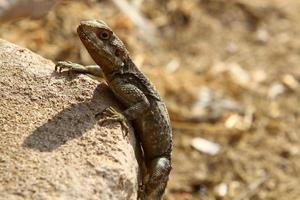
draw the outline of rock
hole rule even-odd
[[[54,72],[54,64],[28,50],[2,40],[0,40],[0,174],[0,191],[2,199],[41,199],[45,200],[68,199],[111,200],[130,199],[137,199],[138,179],[139,168],[137,160],[138,150],[132,128],[125,138],[119,123],[108,122],[100,125],[95,116],[105,108],[109,106],[113,106],[119,109],[114,97],[106,85],[98,82],[87,76],[65,73],[61,74]]]

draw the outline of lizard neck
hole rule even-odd
[[[113,68],[114,70],[110,72],[104,72],[107,80],[108,81],[110,82],[112,80],[116,77],[122,76],[124,74],[134,74],[138,73],[139,69],[137,67],[133,62],[130,57],[126,57],[128,58],[124,61],[124,65],[122,66],[117,66]]]

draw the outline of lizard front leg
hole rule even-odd
[[[75,63],[67,61],[59,61],[55,66],[55,71],[57,71],[61,72],[66,69],[67,71],[71,71],[84,74],[89,74],[98,77],[103,78],[104,76],[102,69],[97,65],[91,65],[85,66]]]
[[[104,78],[104,75],[102,69],[97,65],[93,65],[85,66],[75,63],[67,61],[60,61],[56,64],[55,69],[55,71],[57,71],[61,72],[66,69],[68,71],[85,74],[89,74],[97,77]],[[113,107],[108,107],[101,112],[96,115],[96,118],[101,118],[98,123],[103,123],[107,121],[121,122],[120,123],[121,125],[124,130],[125,134],[124,135],[126,136],[129,130],[126,119],[122,114],[117,112]]]

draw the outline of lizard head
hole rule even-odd
[[[103,70],[105,75],[107,76],[117,71],[121,72],[128,58],[128,52],[125,47],[123,43],[104,22],[99,20],[86,20],[81,22],[77,29],[78,35],[93,59]]]

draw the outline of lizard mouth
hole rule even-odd
[[[103,50],[103,45],[99,45],[99,42],[102,42],[100,41],[96,38],[95,34],[92,34],[84,29],[82,26],[79,26],[77,30],[79,36],[82,41],[85,45],[90,47],[96,50],[101,50],[99,49]]]

